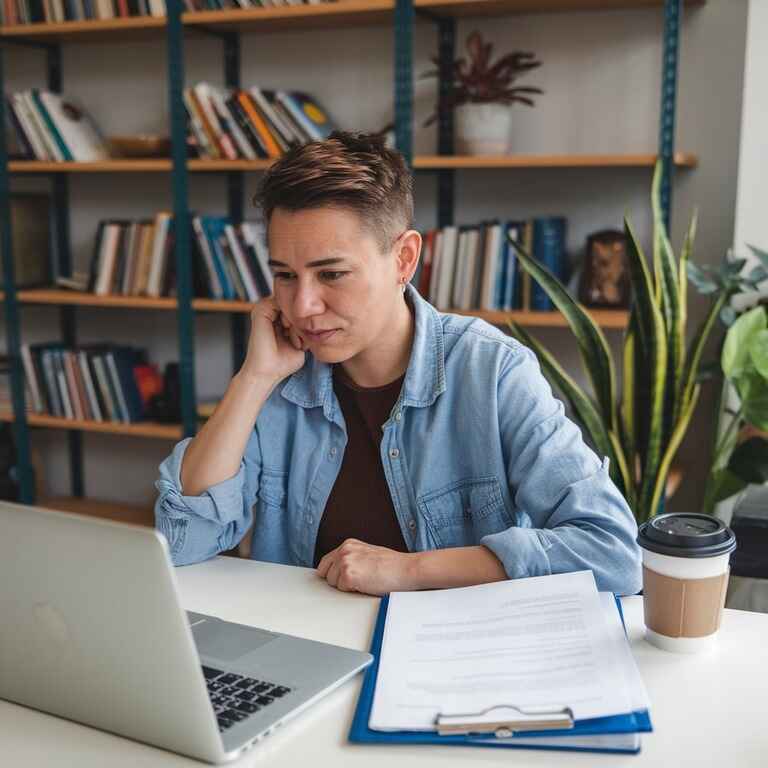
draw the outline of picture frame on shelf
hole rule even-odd
[[[626,239],[624,233],[618,230],[607,229],[590,234],[587,239],[584,260],[579,283],[578,294],[579,301],[587,307],[625,309],[629,307],[630,291],[629,269],[626,253]]]

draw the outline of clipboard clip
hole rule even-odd
[[[497,705],[477,713],[457,714],[438,714],[435,721],[439,735],[453,735],[477,733],[482,734],[492,734],[499,738],[510,738],[515,732],[573,728],[574,724],[573,712],[570,707],[557,705],[545,706],[533,706]]]

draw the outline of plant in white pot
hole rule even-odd
[[[504,154],[508,153],[512,126],[512,104],[519,103],[534,106],[532,95],[544,93],[540,88],[513,85],[519,77],[542,65],[531,52],[513,51],[491,64],[492,43],[485,43],[479,31],[473,31],[466,39],[467,58],[461,57],[453,62],[453,76],[450,92],[445,101],[425,123],[426,127],[438,118],[440,109],[453,109],[455,118],[456,152],[460,154]],[[421,77],[439,77],[439,58],[431,57],[438,69],[424,73]]]

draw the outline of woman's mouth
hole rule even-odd
[[[301,331],[301,335],[309,342],[318,343],[322,343],[327,341],[336,333],[338,329],[334,329],[317,331],[310,331],[305,329]]]

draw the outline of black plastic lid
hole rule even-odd
[[[703,514],[685,513],[671,513],[654,517],[640,526],[637,543],[646,550],[660,554],[681,557],[712,557],[732,552],[736,547],[736,538],[732,530],[715,517]]]

